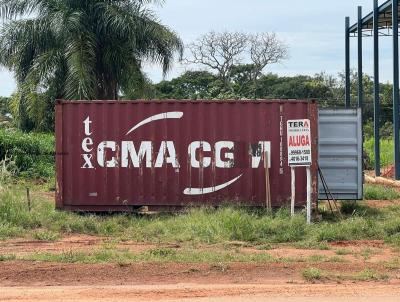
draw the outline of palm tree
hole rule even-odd
[[[19,91],[37,94],[49,91],[53,98],[78,99],[117,99],[119,93],[129,88],[131,81],[139,76],[144,78],[140,68],[143,61],[161,64],[164,74],[170,69],[175,54],[182,56],[183,44],[177,35],[167,27],[161,24],[148,8],[148,4],[163,2],[155,0],[0,0],[0,17],[4,21],[0,31],[0,64],[13,71],[17,81]]]

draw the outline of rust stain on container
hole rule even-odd
[[[160,101],[59,101],[56,105],[56,163],[57,177],[56,207],[60,209],[98,211],[130,211],[140,206],[177,208],[190,205],[217,205],[227,202],[233,202],[251,206],[265,206],[266,199],[264,157],[265,151],[269,154],[272,207],[286,205],[290,199],[290,169],[287,163],[286,121],[290,119],[311,119],[313,160],[317,159],[317,106],[316,102],[277,100],[242,101],[184,101],[164,100]],[[296,168],[296,199],[301,205],[306,201],[306,168]],[[316,200],[317,184],[316,163],[313,161],[312,170],[313,199]]]

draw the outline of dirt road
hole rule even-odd
[[[296,249],[288,246],[284,246],[262,251],[246,246],[239,249],[240,253],[268,253],[274,256],[297,257],[288,262],[244,263],[173,263],[169,262],[106,263],[85,264],[79,263],[59,263],[15,260],[0,261],[0,301],[40,301],[44,302],[73,301],[83,302],[102,301],[208,301],[225,302],[248,301],[294,301],[305,302],[346,301],[385,302],[400,301],[400,269],[396,262],[400,252],[387,246],[381,241],[359,241],[357,242],[340,242],[332,243],[329,250]],[[11,254],[22,257],[30,253],[60,253],[64,251],[90,251],[102,245],[105,238],[79,235],[67,237],[55,242],[42,242],[17,239],[0,242],[0,255]],[[371,276],[368,282],[348,279],[344,277],[367,270],[388,275],[384,280]],[[302,271],[310,267],[315,267],[330,275],[308,283],[302,276]],[[138,252],[153,248],[153,245],[140,244],[132,242],[121,242],[114,247]],[[334,252],[339,249],[348,253],[339,256]]]
[[[0,301],[40,301],[44,302],[73,301],[87,302],[98,301],[218,301],[223,302],[246,301],[349,301],[384,302],[399,301],[400,293],[400,280],[396,278],[383,282],[336,282],[325,280],[310,284],[302,279],[299,272],[305,264],[286,264],[272,263],[268,264],[234,263],[226,265],[159,263],[139,263],[123,266],[116,264],[64,264],[15,261],[0,263]],[[348,264],[321,264],[323,268],[342,272],[351,270]]]
[[[81,302],[104,301],[182,301],[218,301],[223,302],[246,301],[272,301],[276,302],[283,301],[340,301],[393,302],[398,302],[400,295],[399,284],[394,285],[386,284],[371,284],[367,283],[359,284],[297,284],[274,283],[269,284],[248,284],[244,285],[232,284],[188,284],[112,286],[83,286],[17,287],[0,287],[0,301],[35,301],[48,302],[59,301],[68,302],[77,301]]]

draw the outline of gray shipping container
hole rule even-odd
[[[319,150],[319,165],[330,190],[334,197],[339,200],[357,200],[363,198],[363,162],[362,164],[363,143],[361,121],[361,109],[320,109],[318,121],[319,131],[319,141],[318,146]],[[319,181],[319,199],[327,199],[320,178]]]

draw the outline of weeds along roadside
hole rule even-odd
[[[371,208],[358,203],[343,203],[342,208],[345,220],[338,220],[322,209],[323,220],[308,227],[302,213],[291,218],[287,209],[281,209],[271,213],[238,207],[202,208],[190,209],[186,214],[164,215],[149,217],[130,215],[93,216],[54,211],[54,202],[37,194],[32,194],[32,210],[29,211],[26,203],[25,188],[27,184],[34,191],[45,191],[54,186],[54,136],[50,134],[24,133],[7,129],[0,129],[0,158],[2,158],[0,176],[0,239],[16,237],[26,237],[48,241],[56,240],[66,234],[88,234],[118,237],[122,240],[127,239],[146,242],[185,242],[218,243],[235,240],[257,244],[292,243],[306,247],[323,247],[325,242],[338,240],[383,239],[391,243],[400,245],[400,206],[393,206],[381,209]],[[393,189],[377,186],[365,185],[365,198],[373,200],[392,199],[400,199],[400,194]]]
[[[260,210],[248,209],[243,207],[225,206],[217,208],[197,208],[189,209],[186,213],[174,214],[164,214],[153,216],[140,216],[132,214],[96,215],[84,214],[56,211],[52,200],[44,197],[33,189],[31,212],[28,208],[25,193],[25,185],[17,184],[9,184],[2,188],[0,195],[0,239],[4,239],[16,237],[24,237],[47,241],[57,240],[66,234],[86,234],[106,236],[112,236],[121,240],[132,240],[142,242],[164,243],[181,242],[214,244],[230,241],[239,241],[256,244],[292,243],[305,247],[323,247],[326,242],[341,240],[381,239],[400,246],[400,206],[396,205],[383,208],[372,208],[359,203],[343,203],[342,208],[345,216],[343,220],[339,220],[322,209],[323,220],[308,226],[302,212],[291,218],[288,209],[280,209],[270,213]]]

